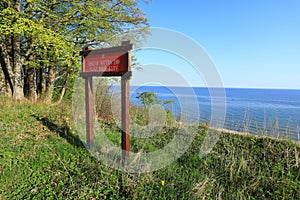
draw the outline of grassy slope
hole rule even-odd
[[[84,147],[72,129],[71,110],[67,105],[49,106],[42,104],[36,104],[12,102],[6,99],[0,99],[0,199],[40,199],[45,198],[66,199],[125,199],[126,194],[130,199],[197,199],[201,198],[214,199],[218,198],[229,199],[245,198],[256,199],[300,199],[300,167],[299,159],[300,147],[288,141],[281,141],[268,138],[261,138],[223,133],[213,151],[207,156],[201,159],[198,156],[202,140],[206,132],[205,128],[199,128],[199,134],[187,152],[176,162],[161,170],[146,174],[139,174],[127,175],[103,165],[93,158]],[[123,176],[125,192],[120,190],[119,177]],[[151,144],[151,150],[155,150],[155,144]]]

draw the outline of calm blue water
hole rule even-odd
[[[298,141],[300,140],[300,90],[286,90],[264,89],[229,89],[225,89],[226,95],[224,100],[226,103],[226,115],[224,128],[232,130],[250,132],[257,134],[265,134],[281,138],[289,138]],[[177,87],[145,86],[141,87],[131,86],[131,102],[138,105],[140,102],[136,97],[136,93],[146,91],[155,92],[159,100],[174,100],[174,103],[166,106],[171,110],[175,117],[187,120],[188,121],[199,121],[210,122],[211,118],[211,97],[208,88],[191,88]]]

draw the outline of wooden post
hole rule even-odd
[[[126,160],[128,156],[130,149],[130,133],[129,129],[130,121],[130,87],[131,67],[131,52],[128,52],[128,72],[124,74],[121,78],[121,108],[122,128],[122,157],[123,165]]]
[[[92,83],[92,76],[87,76],[85,79],[85,93],[86,99],[86,137],[87,147],[90,148],[93,146],[94,142],[94,138],[93,121],[93,102]]]

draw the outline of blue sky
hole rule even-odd
[[[174,0],[170,1],[164,0],[154,0],[148,4],[141,3],[140,7],[143,9],[152,27],[159,27],[171,29],[178,31],[192,38],[200,45],[204,48],[215,64],[222,78],[225,87],[252,88],[277,88],[300,89],[300,0],[185,0]]]

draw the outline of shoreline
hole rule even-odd
[[[249,132],[244,132],[230,129],[224,128],[215,128],[210,126],[208,122],[203,122],[203,121],[197,124],[192,124],[185,122],[184,123],[180,122],[181,125],[196,125],[203,128],[209,129],[221,132],[222,133],[226,133],[243,136],[253,136],[256,138],[266,138],[283,141],[289,141],[294,143],[298,145],[300,145],[300,140],[299,140],[300,135],[298,135],[298,141],[287,137],[286,138],[280,137],[276,137],[268,135],[261,135]]]
[[[266,135],[258,135],[254,133],[250,133],[237,131],[223,128],[219,128],[207,127],[214,130],[219,131],[222,133],[226,133],[238,135],[245,136],[254,136],[256,138],[267,138],[276,140],[285,141],[289,141],[294,143],[298,145],[300,145],[300,141],[299,140],[297,141],[290,138],[286,138],[274,137]]]

